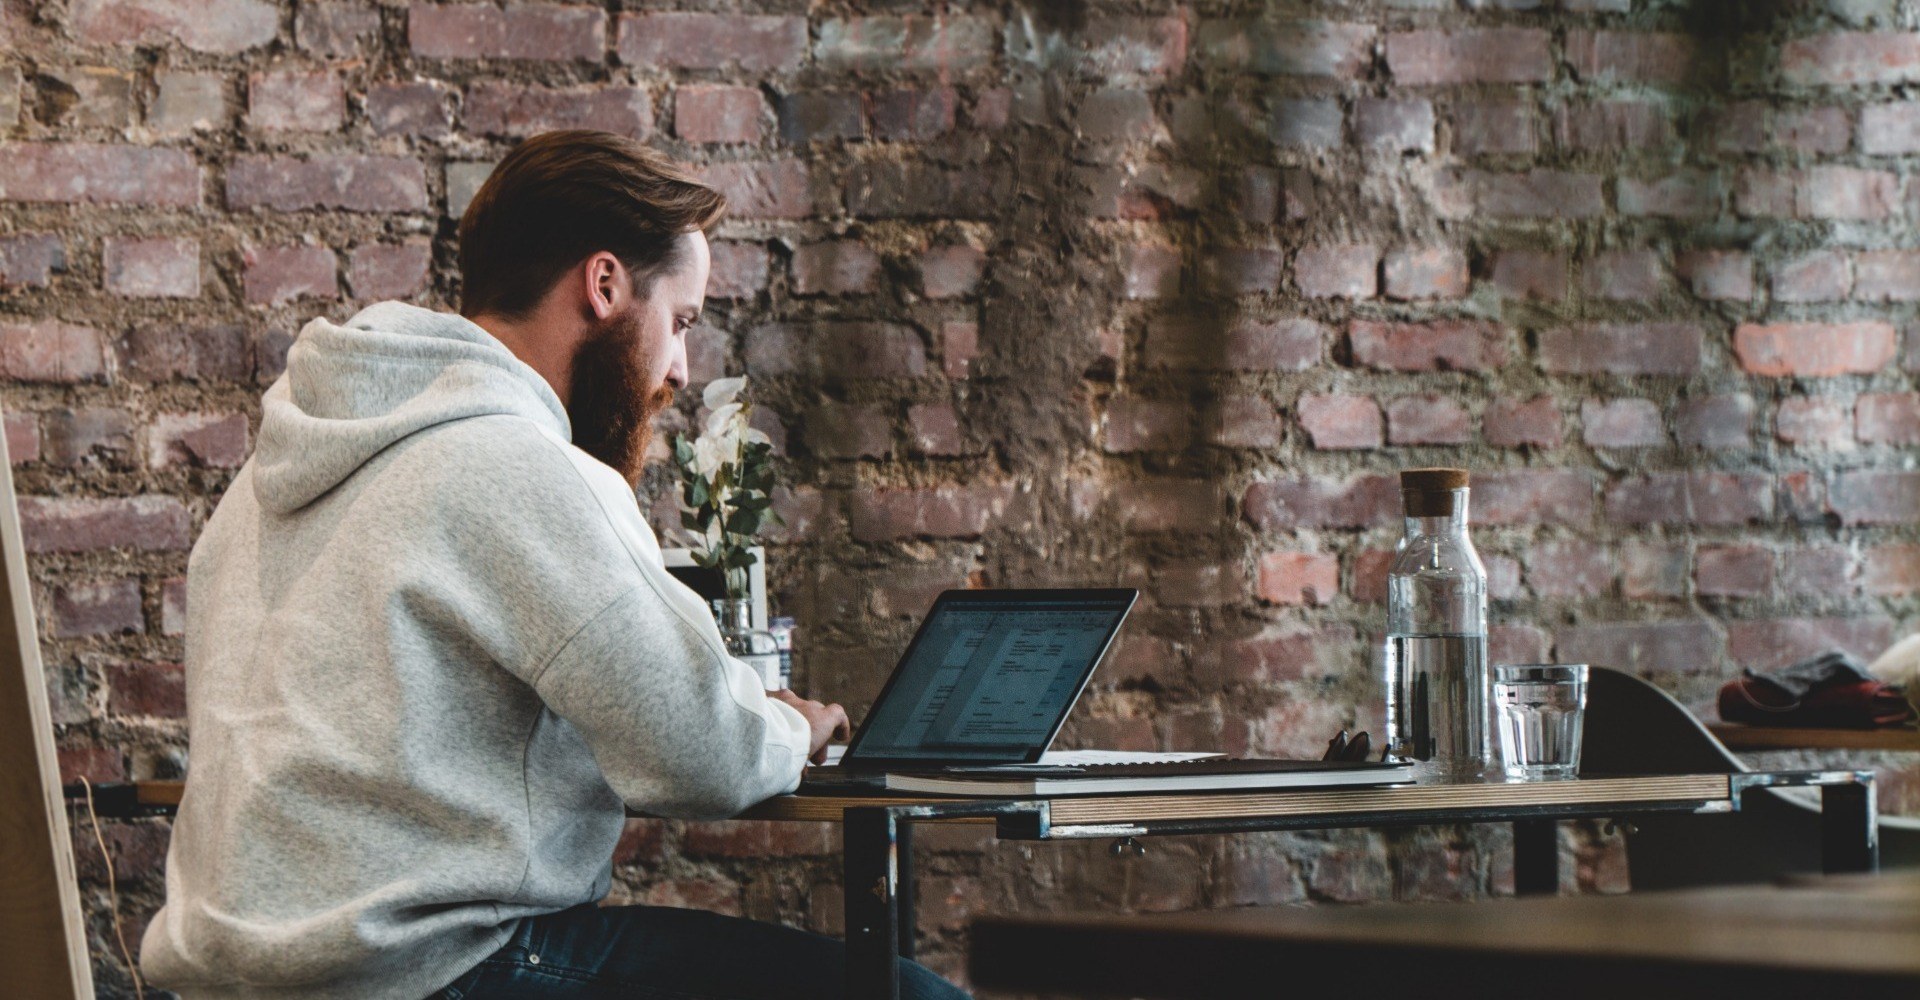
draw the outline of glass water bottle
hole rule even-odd
[[[748,599],[714,599],[711,603],[723,639],[729,654],[745,663],[759,675],[766,689],[777,690],[786,686],[782,676],[780,651],[775,637],[770,631],[753,628],[752,600]]]
[[[1406,532],[1396,549],[1388,576],[1389,623],[1385,654],[1388,748],[1390,757],[1419,763],[1422,776],[1457,779],[1482,777],[1491,766],[1486,613],[1487,575],[1468,535],[1469,473],[1460,469],[1418,469],[1401,473]]]

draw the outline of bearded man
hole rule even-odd
[[[165,903],[141,942],[145,972],[186,1000],[419,1000],[423,998],[830,997],[842,994],[844,951],[839,942],[781,927],[684,909],[603,906],[626,807],[668,817],[719,818],[796,787],[804,765],[847,727],[843,709],[764,689],[752,669],[728,656],[704,603],[670,576],[634,496],[653,419],[687,383],[686,334],[699,320],[710,265],[705,234],[722,215],[725,199],[645,147],[609,133],[569,131],[533,137],[501,161],[460,222],[461,315],[380,302],[341,325],[316,318],[295,339],[284,374],[265,394],[257,448],[214,511],[189,560],[186,647],[190,771],[168,854]],[[930,998],[964,995],[919,966],[902,963],[903,992]]]

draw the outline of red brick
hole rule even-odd
[[[1343,481],[1303,477],[1255,482],[1247,490],[1242,503],[1243,517],[1261,531],[1280,531],[1303,527],[1376,527],[1394,522],[1401,514],[1397,478],[1384,475],[1363,475]]]
[[[1497,325],[1477,321],[1443,320],[1426,323],[1389,323],[1357,319],[1350,327],[1349,336],[1355,363],[1376,369],[1400,371],[1490,371],[1500,368],[1507,361],[1507,332]]]
[[[1659,254],[1651,251],[1629,250],[1602,253],[1587,261],[1582,268],[1583,293],[1590,298],[1621,300],[1647,300],[1658,298],[1666,284],[1665,266]]]
[[[92,328],[65,323],[57,320],[39,320],[27,322],[0,322],[0,377],[25,382],[74,383],[101,380],[106,374],[106,349],[100,334]]]
[[[941,326],[941,345],[943,370],[947,377],[954,379],[964,379],[970,375],[973,362],[978,357],[978,328],[976,324],[967,322],[946,322]]]
[[[1317,450],[1379,448],[1383,441],[1383,421],[1380,409],[1373,399],[1365,396],[1308,394],[1301,397],[1298,406],[1298,419]]]
[[[120,464],[130,457],[134,449],[132,417],[124,410],[106,407],[86,407],[78,409],[59,409],[48,411],[43,417],[43,435],[45,442],[45,458],[50,464],[75,467],[100,459],[109,464]]]
[[[1121,395],[1109,401],[1105,420],[1105,449],[1117,453],[1148,451],[1180,451],[1191,445],[1190,420],[1193,412],[1190,404],[1183,402],[1162,402]]]
[[[1387,892],[1393,881],[1385,846],[1377,835],[1366,835],[1353,842],[1314,843],[1306,863],[1309,889],[1314,898],[1349,903],[1377,901]]]
[[[1852,270],[1847,253],[1831,250],[1820,250],[1798,256],[1775,265],[1772,277],[1773,299],[1782,302],[1821,302],[1845,299],[1850,294],[1853,282]]]
[[[1482,171],[1467,171],[1461,176],[1472,196],[1474,209],[1485,215],[1520,218],[1587,218],[1604,214],[1606,206],[1599,175],[1537,169],[1522,173],[1494,173]]]
[[[741,219],[764,218],[785,219],[806,217],[814,211],[809,189],[810,175],[806,165],[795,159],[757,162],[747,161],[710,164],[701,171],[701,178],[728,198],[730,217]]]
[[[186,207],[200,203],[201,169],[189,152],[176,149],[73,143],[13,142],[0,147],[0,201],[117,204]]]
[[[35,414],[14,410],[4,413],[4,434],[9,464],[15,467],[39,461],[40,455],[39,420]]]
[[[1786,42],[1780,50],[1779,63],[1784,79],[1793,84],[1845,87],[1867,84],[1899,84],[1920,80],[1920,35],[1904,33],[1841,32],[1794,39]]]
[[[163,135],[178,136],[225,127],[228,117],[227,85],[224,75],[213,73],[158,71],[154,76],[156,94],[148,108],[147,125]]]
[[[1851,399],[1795,396],[1780,401],[1775,420],[1775,432],[1780,441],[1819,448],[1848,447],[1853,443],[1854,413]]]
[[[1714,674],[1720,665],[1721,647],[1712,624],[1696,618],[1662,621],[1601,624],[1562,628],[1555,633],[1555,652],[1558,662],[1580,662],[1638,673]]]
[[[1353,108],[1353,126],[1356,139],[1362,146],[1400,152],[1431,153],[1434,147],[1435,118],[1431,102],[1416,98],[1363,98],[1355,101]]]
[[[1378,277],[1380,253],[1376,247],[1363,244],[1337,244],[1304,247],[1298,252],[1294,264],[1294,277],[1302,295],[1312,298],[1373,298],[1378,292]]]
[[[955,125],[959,94],[950,87],[930,90],[893,90],[871,94],[869,101],[874,137],[885,140],[921,140],[933,138],[951,131]]]
[[[1876,372],[1894,361],[1897,339],[1893,325],[1876,320],[1829,324],[1815,323],[1740,324],[1735,331],[1735,352],[1743,371],[1758,375],[1804,377]]]
[[[1530,156],[1538,152],[1537,123],[1532,104],[1524,101],[1504,100],[1468,100],[1455,103],[1453,113],[1453,134],[1455,151],[1464,156],[1509,154]]]
[[[1758,100],[1745,100],[1731,103],[1712,112],[1706,123],[1707,130],[1713,135],[1714,145],[1719,151],[1739,153],[1758,153],[1772,149],[1767,121],[1771,105]]]
[[[1673,84],[1685,83],[1690,73],[1697,72],[1695,46],[1691,38],[1683,35],[1639,32],[1573,30],[1568,33],[1566,44],[1568,61],[1576,74],[1586,82],[1649,82]]]
[[[1696,557],[1695,582],[1697,592],[1704,596],[1727,597],[1764,597],[1770,592],[1773,580],[1773,556],[1768,549],[1755,545],[1701,547]]]
[[[12,287],[48,287],[54,272],[64,272],[67,266],[64,244],[59,236],[48,234],[29,233],[0,237],[0,291]]]
[[[1279,411],[1269,400],[1257,395],[1230,395],[1220,399],[1211,416],[1208,440],[1219,445],[1244,448],[1274,448],[1281,445],[1285,436],[1285,423]]]
[[[380,25],[380,12],[368,3],[352,2],[319,2],[302,4],[297,13],[295,25],[295,37],[301,50],[320,56],[345,57],[365,54],[378,40]]]
[[[76,38],[89,45],[117,44],[162,47],[174,40],[198,52],[230,55],[268,44],[276,38],[280,26],[281,10],[264,0],[216,0],[193,4],[156,3],[151,0],[90,0],[72,5],[72,30]]]
[[[1527,625],[1490,625],[1488,632],[1488,656],[1491,663],[1541,663],[1550,660],[1550,636],[1542,629]]]
[[[957,412],[950,403],[912,405],[908,411],[908,427],[914,450],[921,454],[939,457],[961,455],[973,453],[967,444]]]
[[[606,50],[606,12],[590,6],[535,3],[516,3],[501,8],[490,5],[426,3],[415,1],[408,11],[408,36],[412,54],[424,58],[531,60],[603,60]]]
[[[559,88],[532,87],[520,84],[488,83],[468,87],[461,127],[472,135],[522,137],[557,129],[589,128],[609,131],[635,138],[646,138],[653,130],[653,111],[650,95],[640,87],[594,86]]]
[[[1816,219],[1839,220],[1879,220],[1888,218],[1894,213],[1900,189],[1900,177],[1890,172],[1839,166],[1815,166],[1810,169],[1796,196],[1796,215]]]
[[[1743,449],[1749,447],[1752,422],[1755,414],[1755,403],[1751,397],[1743,395],[1728,395],[1685,400],[1676,405],[1673,417],[1675,437],[1680,445],[1713,449]]]
[[[1473,440],[1473,423],[1471,414],[1450,398],[1436,395],[1397,397],[1386,404],[1389,443],[1397,445],[1439,444],[1459,444]]]
[[[155,468],[183,465],[217,468],[239,468],[248,453],[248,421],[246,415],[238,413],[181,413],[163,412],[154,415],[147,431],[148,464]]]
[[[1243,296],[1269,293],[1279,285],[1284,257],[1279,250],[1257,247],[1224,247],[1208,250],[1199,261],[1199,285],[1205,295]]]
[[[1856,299],[1886,302],[1903,302],[1920,300],[1920,252],[1895,250],[1891,251],[1857,251],[1853,257],[1855,277],[1852,293]]]
[[[1180,259],[1179,252],[1168,245],[1138,244],[1122,248],[1124,297],[1131,299],[1147,299],[1167,297],[1177,293],[1179,285]]]
[[[87,746],[83,747],[62,747],[56,752],[62,783],[73,782],[83,777],[94,783],[121,781],[126,777],[123,755],[119,748]],[[97,856],[97,848],[92,854],[77,852],[78,857]]]
[[[1553,121],[1555,138],[1559,146],[1571,152],[1617,153],[1657,149],[1671,146],[1677,141],[1671,112],[1665,107],[1649,100],[1601,100],[1561,106],[1555,110]]]
[[[258,72],[249,77],[249,124],[253,129],[289,131],[334,131],[339,129],[345,117],[345,93],[340,79],[334,72]]]
[[[1109,88],[1096,91],[1082,98],[1073,122],[1081,137],[1092,142],[1125,143],[1151,139],[1161,130],[1150,95],[1146,91],[1128,88]],[[874,116],[876,133],[883,137],[904,138],[930,138],[952,130],[954,99],[951,91],[939,91],[916,99],[910,103],[911,113],[904,129],[892,132],[883,126],[882,105],[876,97]],[[930,111],[924,107],[928,102],[935,105]]]
[[[1864,443],[1909,446],[1920,445],[1920,393],[1869,393],[1860,396],[1855,412],[1857,438]]]
[[[1611,400],[1586,400],[1582,402],[1583,439],[1590,447],[1604,448],[1647,447],[1666,444],[1666,437],[1658,406],[1649,400],[1634,398],[1623,398]]]
[[[1827,483],[1819,473],[1804,470],[1779,474],[1776,492],[1779,515],[1784,522],[1792,524],[1825,524],[1828,520],[1827,497]]]
[[[1633,323],[1625,324],[1591,324],[1576,328],[1554,328],[1538,332],[1538,354],[1541,370],[1557,374],[1650,374],[1689,375],[1699,369],[1703,335],[1699,327],[1682,323]]]
[[[667,821],[652,819],[628,818],[613,851],[612,862],[616,867],[639,865],[656,865],[666,857],[665,836]]]
[[[851,515],[854,539],[863,542],[897,541],[919,537],[944,538],[977,538],[990,526],[1012,529],[1024,521],[1026,502],[1012,484],[979,484],[892,488],[854,493]]]
[[[1847,597],[1853,594],[1858,588],[1854,578],[1852,553],[1847,547],[1836,545],[1816,545],[1782,550],[1777,582],[1783,596]]]
[[[964,243],[930,247],[920,256],[919,267],[923,295],[931,299],[955,298],[972,294],[981,281],[986,263],[985,253]]]
[[[802,92],[776,96],[776,107],[780,137],[784,142],[798,144],[839,139],[856,140],[865,137],[866,129],[862,100],[859,94],[852,92]]]
[[[1908,524],[1920,522],[1920,473],[1908,472],[1860,470],[1837,473],[1834,477],[1829,496],[1830,509],[1848,524]]]
[[[695,143],[756,143],[762,140],[767,130],[769,108],[758,88],[720,85],[685,85],[675,91],[674,130],[681,139]]]
[[[186,713],[184,672],[179,663],[149,662],[116,662],[108,665],[106,671],[108,690],[107,707],[109,714],[118,717],[152,717],[184,720]]]
[[[919,336],[912,328],[886,322],[849,322],[823,321],[810,324],[767,324],[747,333],[747,369],[754,374],[798,374],[836,378],[899,378],[921,374],[927,369],[927,356]]]
[[[1273,552],[1262,555],[1259,561],[1257,591],[1259,598],[1266,603],[1286,605],[1324,605],[1332,602],[1338,595],[1339,561],[1337,555],[1326,553]]]
[[[303,158],[250,154],[236,156],[227,173],[227,199],[230,209],[266,208],[278,211],[326,209],[367,212],[399,212],[424,211],[428,206],[425,173],[420,161],[401,157],[321,154]]]
[[[108,237],[102,240],[102,269],[105,289],[116,294],[134,297],[196,298],[200,292],[199,241],[182,238],[163,238],[144,239],[121,237]]]
[[[803,16],[769,16],[692,12],[652,12],[621,15],[619,20],[617,50],[623,64],[644,68],[717,69],[735,67],[751,73],[792,72],[805,60],[808,42],[807,19]]]
[[[847,211],[860,218],[982,219],[994,214],[1009,196],[1004,174],[990,163],[966,170],[913,161],[869,160],[860,162],[847,171],[841,187],[846,193]]]
[[[236,325],[192,326],[151,325],[130,326],[118,343],[124,374],[151,381],[164,381],[182,378],[205,381],[245,381],[253,371],[254,359],[246,328]]]
[[[751,299],[767,287],[769,276],[769,257],[764,246],[752,242],[720,240],[710,244],[711,270],[707,291],[710,297],[718,299]]]
[[[1860,578],[1861,587],[1867,594],[1879,596],[1904,596],[1920,589],[1920,546],[1906,544],[1876,546],[1866,551]]]
[[[1148,479],[1117,484],[1113,489],[1121,505],[1117,518],[1129,533],[1150,533],[1174,531],[1191,531],[1195,524],[1216,524],[1222,516],[1221,498],[1216,483],[1168,479]]]
[[[1718,174],[1692,170],[1681,170],[1664,176],[1642,179],[1623,177],[1616,182],[1618,208],[1622,215],[1641,217],[1680,218],[1702,218],[1714,216],[1722,212],[1726,201],[1725,184]]]
[[[1497,28],[1448,31],[1424,30],[1388,34],[1385,47],[1387,65],[1397,83],[1411,85],[1474,83],[1539,83],[1552,78],[1551,36],[1544,30],[1529,28]]]
[[[1782,108],[1775,112],[1771,137],[1776,146],[1797,152],[1829,155],[1845,153],[1852,144],[1852,127],[1848,112],[1844,108],[1828,106],[1807,108]]]
[[[400,135],[439,138],[448,135],[451,130],[448,106],[450,90],[445,84],[435,81],[374,84],[368,89],[365,99],[367,117],[375,133],[383,136]]]
[[[1252,371],[1302,371],[1319,364],[1328,331],[1312,320],[1295,318],[1263,321],[1240,318],[1231,321],[1225,330],[1220,330],[1220,322],[1178,315],[1157,317],[1149,322],[1144,353],[1149,364],[1180,368]]]
[[[1898,155],[1920,152],[1920,102],[1904,101],[1897,103],[1867,105],[1862,108],[1859,131],[1861,151],[1871,155]]]
[[[423,241],[394,244],[365,244],[351,250],[347,271],[347,283],[354,298],[364,301],[373,301],[411,298],[427,288],[432,259],[432,247]]]
[[[1739,251],[1696,251],[1682,255],[1679,259],[1679,271],[1687,280],[1694,295],[1698,298],[1719,301],[1749,301],[1753,297],[1754,289],[1752,262],[1749,254]]]
[[[891,414],[872,406],[827,403],[814,408],[807,414],[805,442],[814,454],[828,459],[885,458],[893,455]]]
[[[145,632],[145,627],[139,579],[117,579],[62,584],[51,589],[51,636],[56,639],[65,639]]]
[[[117,498],[64,498],[27,496],[19,499],[23,536],[29,553],[67,553],[119,549],[146,551],[184,551],[190,543],[190,520],[185,507],[175,497],[143,495]]]
[[[184,634],[186,620],[187,596],[186,577],[173,577],[163,581],[161,587],[160,614],[160,633],[169,636],[178,636]]]
[[[336,272],[337,262],[332,251],[322,246],[295,245],[280,247],[249,248],[243,255],[247,270],[245,274],[245,298],[249,303],[276,306],[304,297],[334,299],[339,297]]]
[[[1542,597],[1590,597],[1604,594],[1611,586],[1613,575],[1610,553],[1605,546],[1582,540],[1571,539],[1539,542],[1529,547],[1524,554],[1526,581],[1535,594]]]
[[[1208,62],[1257,74],[1319,77],[1356,78],[1368,71],[1374,45],[1375,27],[1365,24],[1310,21],[1280,23],[1254,20],[1203,20],[1197,33],[1197,46]]]
[[[1472,481],[1472,521],[1489,525],[1522,524],[1550,524],[1585,525],[1592,519],[1593,489],[1589,474],[1583,471],[1520,470],[1479,474]]]
[[[799,246],[794,250],[791,264],[794,291],[801,295],[824,294],[868,294],[876,291],[881,271],[881,262],[878,256],[864,244],[853,240],[838,240]]]
[[[1565,253],[1549,251],[1506,250],[1499,253],[1494,259],[1491,279],[1504,297],[1545,301],[1557,301],[1566,297],[1569,280],[1569,265]]]
[[[1621,548],[1622,596],[1631,601],[1685,597],[1688,577],[1688,556],[1683,546],[1670,543],[1629,543]]]
[[[1440,299],[1456,299],[1465,296],[1469,290],[1470,280],[1466,256],[1456,248],[1444,246],[1402,248],[1388,254],[1384,264],[1385,292],[1388,297],[1399,300]]]
[[[1774,670],[1808,657],[1834,649],[1852,653],[1864,661],[1870,661],[1886,649],[1892,640],[1893,622],[1884,618],[1815,618],[1803,619],[1731,621],[1726,626],[1729,659],[1738,666],[1756,670]]]
[[[997,40],[993,24],[984,18],[964,15],[936,16],[874,16],[829,18],[816,23],[814,60],[824,68],[842,70],[890,70],[960,72],[983,66],[991,60]]]
[[[1043,21],[1044,27],[1029,22],[1022,31],[1006,33],[1007,57],[1010,62],[1037,64],[1056,72],[1065,71],[1100,77],[1157,77],[1178,74],[1185,62],[1188,40],[1187,21],[1177,13],[1166,17],[1093,17],[1073,23],[1071,36],[1062,33],[1062,29]]]
[[[1552,396],[1540,395],[1528,400],[1502,399],[1490,403],[1483,415],[1483,433],[1488,443],[1497,447],[1534,446],[1548,448],[1557,447],[1563,440],[1560,411]]]
[[[1342,145],[1344,130],[1344,115],[1339,101],[1327,98],[1285,98],[1273,102],[1268,131],[1273,143],[1283,148],[1301,150],[1332,150]]]
[[[1620,480],[1607,490],[1606,504],[1609,519],[1625,524],[1666,524],[1731,525],[1766,522],[1772,515],[1772,485],[1766,475],[1710,472],[1661,472]]]

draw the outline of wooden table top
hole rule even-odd
[[[1340,984],[1342,997],[1396,989],[1425,996],[1618,996],[1626,989],[1653,996],[1809,995],[1914,996],[1920,992],[1920,876],[1848,876],[1791,887],[1759,886],[1611,897],[1529,898],[1462,904],[1388,904],[1359,907],[1268,908],[1159,915],[997,916],[975,921],[971,970],[976,984],[1005,990],[1175,997],[1273,996],[1281,982]]]
[[[1708,728],[1727,748],[1739,751],[1814,749],[1845,749],[1871,751],[1920,751],[1920,728],[1838,729],[1819,729],[1755,726],[1725,723],[1708,723]]]

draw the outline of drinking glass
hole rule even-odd
[[[1493,687],[1504,770],[1509,777],[1530,780],[1573,778],[1578,772],[1589,666],[1582,664],[1519,664],[1495,666]]]

